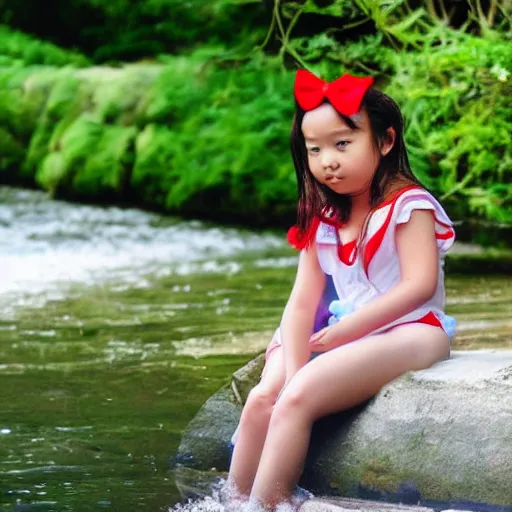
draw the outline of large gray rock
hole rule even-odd
[[[512,351],[475,351],[471,352],[454,352],[450,360],[439,363],[427,370],[412,372],[385,386],[375,398],[360,407],[324,419],[316,424],[301,484],[316,494],[395,501],[430,506],[453,503],[475,510],[512,510]],[[178,466],[204,470],[227,471],[231,452],[229,442],[238,421],[243,401],[250,387],[259,377],[262,362],[260,358],[236,373],[231,387],[226,387],[207,401],[184,434],[178,455]]]
[[[409,506],[371,501],[346,498],[340,498],[335,500],[329,499],[315,499],[307,501],[300,507],[300,512],[434,512],[434,509],[417,506]]]

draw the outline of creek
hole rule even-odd
[[[181,500],[173,479],[172,461],[182,431],[205,400],[228,381],[232,373],[264,349],[279,319],[293,281],[297,258],[280,231],[253,231],[173,218],[134,209],[73,204],[50,199],[41,192],[4,187],[0,189],[0,456],[0,510],[91,511],[164,511]],[[458,319],[459,327],[453,348],[512,348],[512,276],[475,276],[447,275],[447,311]]]

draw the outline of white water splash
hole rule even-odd
[[[195,501],[190,501],[185,504],[179,504],[170,509],[169,512],[268,512],[268,509],[253,501],[243,503],[242,501],[224,505],[212,497],[206,497]],[[296,512],[299,510],[300,504],[294,505],[287,503],[282,503],[275,508],[275,512]]]
[[[194,500],[190,500],[186,503],[178,504],[168,510],[170,512],[268,512],[269,509],[261,505],[258,501],[253,499],[249,500],[241,498],[233,487],[224,478],[212,486],[211,496],[206,496],[202,498]],[[297,512],[305,501],[314,497],[310,492],[304,489],[297,487],[297,491],[292,497],[290,502],[284,502],[278,505],[273,512]]]
[[[214,499],[210,497],[206,497],[206,498],[194,501],[190,501],[186,504],[179,504],[175,506],[171,509],[168,510],[171,512],[226,512],[227,509],[219,502]]]
[[[149,273],[179,273],[227,271],[233,273],[239,271],[239,263],[227,261],[220,264],[216,261],[249,252],[285,246],[284,238],[271,233],[258,233],[209,225],[198,221],[185,221],[139,210],[84,205],[52,200],[42,192],[0,187],[0,296],[15,292],[32,295],[40,293],[56,293],[69,283],[90,284],[114,279],[137,286],[147,285],[143,277]]]

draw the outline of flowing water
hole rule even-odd
[[[51,201],[43,193],[0,187],[0,510],[89,511],[164,511],[181,500],[174,482],[171,462],[184,427],[206,399],[229,380],[231,374],[265,347],[270,332],[277,325],[294,277],[296,256],[285,244],[283,233],[250,231],[176,219],[131,209],[105,208]],[[511,276],[477,277],[447,276],[448,311],[460,321],[455,348],[512,347],[512,280]]]

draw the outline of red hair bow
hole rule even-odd
[[[375,80],[371,77],[356,77],[349,74],[344,75],[332,82],[325,82],[310,72],[299,68],[296,74],[294,89],[295,98],[302,109],[307,111],[318,107],[326,97],[337,111],[343,115],[350,116],[358,112],[364,95]]]

